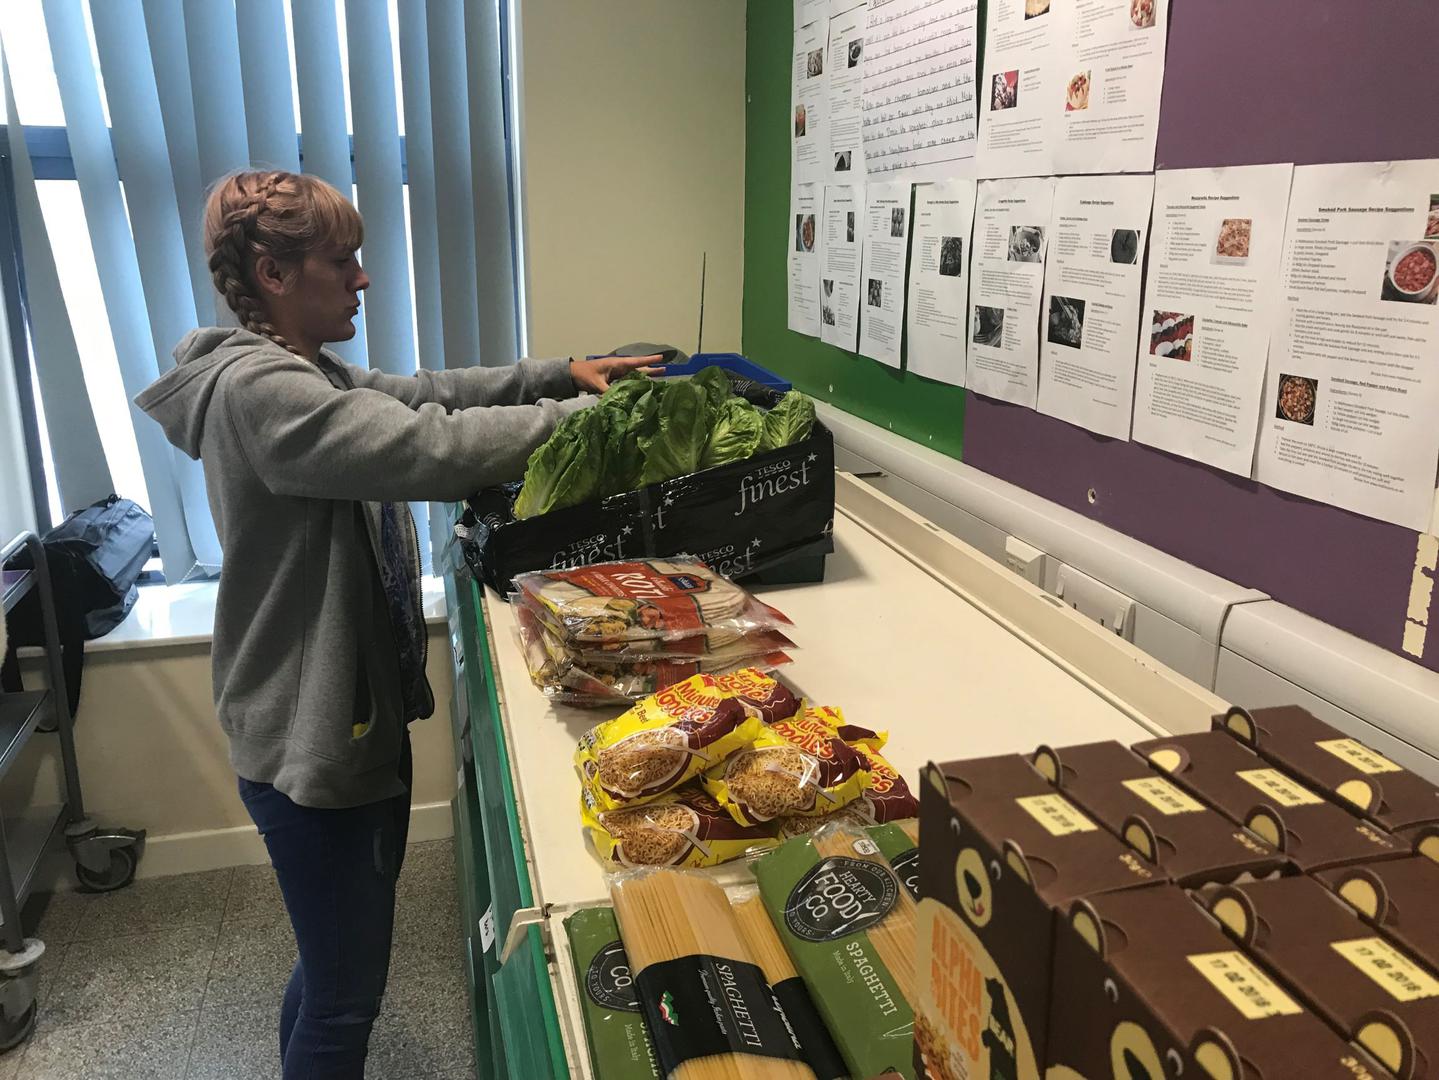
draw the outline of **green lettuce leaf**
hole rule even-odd
[[[598,496],[605,472],[609,429],[613,422],[611,414],[598,408],[589,408],[571,414],[561,421],[547,441],[533,453],[527,465],[524,481],[514,508],[515,518],[524,519],[583,502]]]
[[[791,390],[782,396],[776,406],[763,416],[763,433],[759,448],[761,452],[777,449],[806,439],[809,435],[815,419],[815,410],[813,401],[799,391]]]
[[[696,373],[689,381],[703,389],[706,395],[712,417],[733,395],[733,388],[730,378],[724,370],[717,366],[709,366]]]
[[[638,486],[645,486],[692,473],[696,469],[709,432],[705,419],[708,403],[705,389],[691,380],[675,380],[664,392],[653,412],[653,430],[638,434],[638,445],[644,460]]]
[[[730,396],[720,407],[699,462],[699,467],[703,469],[747,459],[757,451],[763,432],[763,416],[757,409],[742,397]]]

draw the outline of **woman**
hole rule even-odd
[[[244,172],[221,180],[208,197],[204,240],[214,284],[244,327],[194,330],[175,350],[177,365],[136,400],[178,448],[203,462],[211,510],[225,555],[212,645],[217,712],[228,738],[242,798],[266,843],[297,938],[299,958],[284,996],[279,1044],[285,1078],[359,1078],[387,977],[397,876],[403,856],[410,804],[409,721],[432,714],[435,703],[425,677],[426,637],[420,600],[419,552],[407,502],[455,500],[521,476],[529,454],[567,413],[588,403],[578,392],[604,390],[611,376],[653,363],[658,357],[530,361],[499,369],[469,368],[401,377],[345,365],[323,345],[354,336],[352,321],[369,280],[355,257],[362,238],[362,219],[340,192],[314,177],[281,172]]]

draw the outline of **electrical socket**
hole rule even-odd
[[[1134,633],[1135,600],[1068,565],[1060,564],[1055,593],[1061,601],[1127,641],[1133,641]]]

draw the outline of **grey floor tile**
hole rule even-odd
[[[74,937],[75,941],[96,940],[131,934],[193,926],[219,927],[234,872],[229,868],[213,871],[142,880],[116,892],[87,896],[82,919]]]
[[[188,927],[175,930],[70,945],[49,984],[48,999],[38,1022],[46,1029],[81,1023],[101,1023],[159,1016],[200,1008],[215,948],[217,930],[203,927]]]
[[[278,1037],[279,997],[272,1003],[254,1007],[207,1006],[202,1010],[190,1056],[187,1077],[191,1080],[280,1080]]]
[[[22,923],[28,935],[41,938],[48,945],[62,945],[72,941],[84,914],[88,902],[94,899],[93,895],[67,890],[32,895],[22,911]]]
[[[236,867],[224,916],[225,921],[270,918],[284,920],[288,919],[274,869],[267,864]]]
[[[444,1071],[473,1067],[473,1046],[468,1000],[463,984],[447,975],[425,975],[408,978],[392,978],[387,990],[384,1006],[371,1040],[370,1049],[371,1068],[376,1077],[397,1080],[402,1077],[429,1077]]]
[[[138,1020],[72,1025],[37,1033],[25,1049],[14,1080],[182,1080],[198,1015],[193,1011]]]
[[[19,1070],[28,1044],[23,1044],[10,1051],[0,1055],[0,1080],[18,1080],[20,1074]]]
[[[454,842],[451,838],[410,844],[406,850],[405,859],[398,882],[398,895],[402,900],[414,893],[432,892],[447,886],[452,894],[455,890],[455,861]]]
[[[279,1001],[296,961],[297,951],[293,932],[287,920],[273,919],[230,921],[221,929],[210,971],[204,1004],[254,1004]]]

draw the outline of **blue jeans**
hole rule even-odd
[[[370,1033],[381,1006],[388,973],[394,917],[396,883],[404,855],[410,810],[411,762],[408,732],[403,742],[400,772],[407,793],[387,800],[346,809],[318,809],[298,805],[271,785],[239,778],[240,795],[266,843],[297,941],[298,959],[284,994],[280,1024],[280,1053],[284,1080],[362,1080]]]

